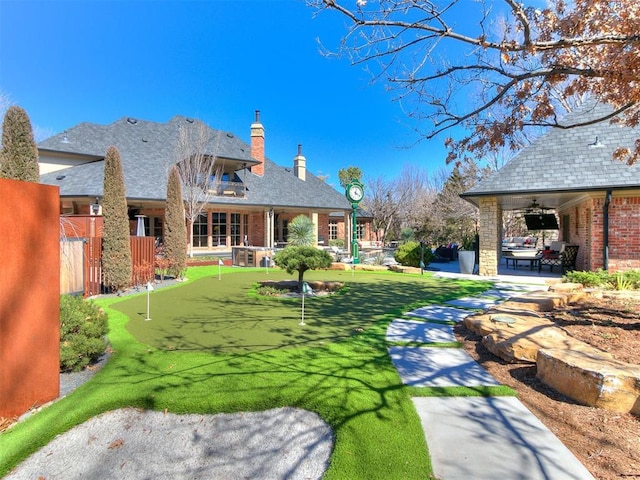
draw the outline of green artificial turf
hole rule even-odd
[[[348,286],[348,293],[322,297],[305,296],[305,325],[301,325],[301,298],[285,299],[247,295],[260,280],[282,280],[292,278],[284,272],[271,270],[268,275],[261,271],[215,277],[205,278],[171,291],[151,293],[149,299],[151,321],[146,321],[147,297],[143,295],[120,303],[113,307],[130,318],[127,328],[139,341],[161,349],[188,351],[198,350],[218,353],[247,352],[286,347],[315,346],[348,338],[358,331],[368,328],[374,320],[394,309],[399,312],[402,307],[418,299],[446,298],[450,293],[449,282],[435,282],[429,277],[418,278],[400,275],[361,273],[355,276],[348,272],[326,271],[307,272],[304,279],[345,282]]]
[[[250,293],[259,279],[275,279],[286,275],[276,271],[226,269],[218,281],[218,267],[196,267],[188,270],[189,283],[150,293],[151,320],[146,322],[147,293],[133,297],[102,299],[98,302],[109,314],[112,357],[93,379],[72,393],[0,435],[0,475],[6,474],[13,466],[66,430],[104,411],[129,406],[180,413],[214,413],[263,410],[283,406],[293,406],[316,412],[334,428],[335,447],[325,479],[416,479],[431,476],[431,466],[421,424],[411,400],[411,393],[427,393],[403,386],[387,352],[384,336],[388,322],[409,308],[481,292],[488,286],[485,282],[445,280],[424,276],[356,272],[308,272],[304,279],[341,280],[348,284],[347,292],[330,297],[305,299],[305,326],[300,326],[300,300],[288,301],[260,297]]]

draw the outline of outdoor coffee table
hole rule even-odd
[[[543,255],[535,250],[506,250],[501,253],[505,259],[507,268],[508,268],[510,260],[512,263],[514,269],[517,269],[519,261],[529,262],[530,270],[533,271],[534,267],[537,267],[539,262]]]

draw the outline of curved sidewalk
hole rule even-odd
[[[473,480],[516,479],[537,480],[594,479],[589,472],[556,436],[515,397],[415,397],[413,401],[421,420],[430,454],[435,477],[444,480]],[[420,387],[464,386],[468,387],[500,385],[497,381],[461,348],[430,346],[414,346],[417,342],[425,344],[455,342],[452,325],[475,311],[503,301],[514,293],[538,289],[545,281],[539,277],[514,278],[496,277],[487,280],[495,282],[495,287],[478,296],[455,300],[443,305],[428,305],[406,313],[402,319],[396,319],[388,326],[386,339],[394,345],[389,347],[390,356],[404,384]],[[443,277],[462,276],[451,272],[436,273]],[[410,342],[412,346],[402,346]]]

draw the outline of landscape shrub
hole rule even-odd
[[[344,248],[345,246],[345,240],[342,238],[338,238],[340,239],[335,239],[329,240],[329,246],[332,247]]]
[[[624,272],[625,279],[631,283],[631,289],[640,289],[640,270],[635,269],[637,270],[631,270]]]
[[[394,258],[400,265],[415,267],[419,268],[422,255],[422,248],[419,242],[409,241],[399,246],[394,253]],[[430,248],[424,247],[424,266],[427,266],[431,262],[433,255]]]
[[[258,294],[264,296],[279,297],[284,295],[290,292],[290,290],[266,285],[261,285],[256,290]]]
[[[107,344],[105,336],[108,330],[108,318],[105,312],[93,302],[85,301],[81,296],[63,295],[60,300],[60,370],[64,372],[69,371],[79,371],[97,359],[105,352]]]
[[[612,273],[601,269],[595,271],[576,271],[568,272],[564,275],[564,279],[569,282],[578,283],[582,284],[585,288],[597,288],[619,290],[631,290],[640,289],[640,270],[631,270],[623,272],[616,272]]]
[[[314,242],[314,225],[312,220],[305,215],[298,215],[289,222],[288,227],[288,232],[287,241],[290,246],[312,246]]]
[[[563,276],[568,282],[579,283],[588,288],[601,287],[609,282],[609,273],[603,270],[599,270],[597,271],[574,271],[568,272]]]
[[[378,252],[371,257],[372,259],[372,264],[380,266],[384,264],[387,259],[387,254],[386,256],[384,252]]]

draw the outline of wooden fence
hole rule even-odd
[[[84,297],[94,296],[103,293],[101,264],[102,250],[102,237],[96,237],[83,238],[83,259],[76,255],[62,259],[61,265],[63,270],[69,270],[62,274],[63,278],[77,278],[81,270],[83,281],[83,292]],[[151,237],[139,237],[131,236],[130,245],[132,257],[132,275],[131,286],[143,285],[155,279],[155,239]],[[61,289],[61,293],[78,293],[77,286],[73,286],[73,281]],[[68,246],[64,246],[65,240],[61,244],[61,252],[69,250]]]

